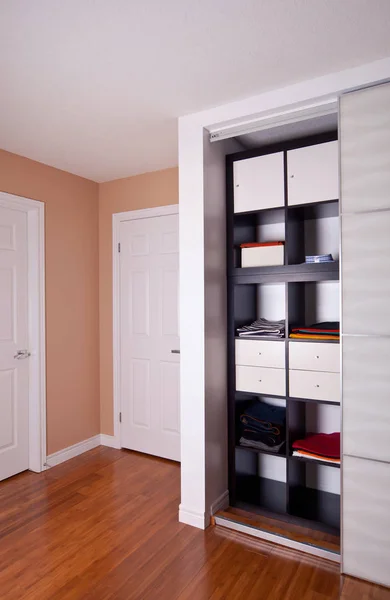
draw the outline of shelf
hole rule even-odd
[[[275,395],[266,393],[251,392],[247,392],[239,390],[236,390],[235,393],[237,394],[241,394],[245,396],[252,397],[254,396],[259,397],[268,397],[273,398],[286,400],[286,396]]]
[[[305,263],[292,265],[280,265],[261,267],[234,268],[227,274],[233,284],[251,284],[265,283],[306,282],[327,281],[339,279],[339,262],[336,261],[332,263],[317,263],[309,264]]]
[[[235,335],[235,339],[244,340],[246,339],[264,341],[272,341],[272,342],[276,341],[281,342],[286,342],[284,341],[288,338],[278,338],[253,336],[249,335],[243,336]]]
[[[314,399],[306,398],[301,398],[291,397],[287,396],[287,401],[300,402],[330,405],[336,406],[340,406],[342,404],[338,401],[331,401]]]
[[[326,461],[318,460],[307,458],[303,456],[297,456],[289,455],[288,459],[295,461],[304,462],[308,464],[311,464],[324,466],[336,468],[340,469],[340,463],[331,463]]]
[[[327,340],[312,339],[294,338],[288,337],[290,338],[287,338],[289,342],[307,343],[308,342],[314,343],[329,344],[339,344],[341,340],[333,340],[325,339]]]
[[[286,210],[284,205],[281,206],[277,206],[264,208],[260,208],[255,210],[236,212],[232,213],[234,217],[242,217],[248,215],[254,215],[267,213],[275,211],[282,211]]]
[[[247,502],[265,510],[275,513],[286,513],[286,508],[287,492],[285,483],[252,475],[237,474],[236,479],[236,496],[238,502]]]
[[[286,458],[285,444],[284,446],[284,450],[283,448],[278,452],[273,452],[265,450],[262,450],[245,446],[242,446],[238,444],[236,444],[235,449],[238,450],[242,450],[252,452],[259,454],[261,454],[280,457],[282,458]]]

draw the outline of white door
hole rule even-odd
[[[121,443],[122,447],[174,460],[180,461],[180,421],[179,366],[178,286],[179,280],[178,239],[178,214],[132,220],[120,223],[120,384],[122,421],[121,428]]]
[[[0,480],[4,479],[29,468],[29,461],[28,366],[27,354],[28,342],[27,255],[27,213],[0,207]]]

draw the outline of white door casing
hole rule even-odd
[[[120,359],[119,372],[120,411],[122,416],[120,443],[123,447],[178,461],[180,460],[180,419],[179,368],[178,281],[179,277],[178,252],[178,220],[177,207],[171,207],[176,211],[172,214],[165,214],[121,221],[119,227],[120,252],[119,257],[119,353]],[[149,211],[135,211],[147,215]]]
[[[44,245],[44,203],[0,192],[0,480],[27,469],[39,472],[43,470],[46,459],[46,409],[45,386],[45,318]],[[19,351],[26,351],[16,359]]]

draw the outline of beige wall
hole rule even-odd
[[[173,168],[105,183],[99,185],[99,262],[100,336],[100,383],[101,433],[113,435],[113,371],[112,314],[113,310],[112,299],[112,214],[120,212],[148,208],[178,203],[178,168]]]
[[[47,436],[48,454],[52,453],[99,433],[99,344],[98,303],[98,184],[10,153],[0,151],[0,191],[6,192],[45,202],[46,272],[46,302],[47,356]]]

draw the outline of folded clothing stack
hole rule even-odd
[[[286,412],[285,408],[272,406],[259,401],[256,401],[248,406],[240,417],[241,427],[241,436],[239,442],[241,446],[250,447],[260,450],[266,450],[270,452],[278,453],[281,449],[285,442],[286,430],[285,426],[286,418]]]
[[[257,337],[264,337],[285,338],[285,320],[275,321],[271,321],[264,318],[260,318],[249,325],[247,325],[237,329],[237,332],[240,337],[254,336]]]
[[[321,255],[310,255],[305,257],[305,263],[309,264],[318,263],[325,263],[334,262],[334,260],[332,256],[332,254],[323,254]]]
[[[304,439],[295,441],[292,446],[293,450],[292,456],[299,456],[314,460],[318,460],[331,463],[340,464],[340,433],[338,432],[328,434],[323,433],[310,435]]]
[[[329,340],[340,340],[340,326],[339,322],[322,322],[313,324],[307,327],[292,328],[290,338],[306,339]]]

